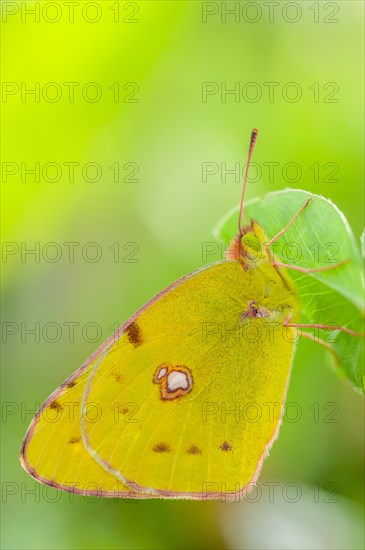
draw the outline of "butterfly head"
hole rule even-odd
[[[265,248],[265,244],[268,240],[263,230],[257,222],[253,219],[251,219],[251,223],[242,227],[239,233],[235,236],[226,252],[226,260],[235,261],[240,262],[245,269],[252,269],[260,262],[269,260]]]

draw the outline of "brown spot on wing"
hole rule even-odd
[[[115,381],[120,383],[121,382],[123,381],[123,376],[120,374],[116,372],[112,372],[111,375],[115,380]]]
[[[232,450],[232,446],[226,441],[225,442],[224,441],[220,447],[221,450],[224,451],[228,451]]]
[[[187,451],[188,454],[193,455],[202,454],[202,452],[197,446],[193,445],[187,450]]]
[[[52,410],[62,411],[63,409],[63,408],[60,403],[56,400],[54,400],[54,401],[50,403],[49,408],[54,409]]]
[[[171,450],[170,446],[166,443],[164,442],[162,442],[157,444],[153,447],[153,451],[159,453],[167,453],[171,451]]]
[[[135,322],[131,322],[126,329],[127,336],[130,343],[131,343],[136,347],[140,346],[143,342],[141,331],[137,323]]]
[[[81,437],[80,436],[78,437],[72,437],[69,441],[70,445],[71,444],[79,443],[81,441]]]
[[[76,382],[74,381],[72,381],[68,383],[66,387],[71,389],[72,388],[76,385]]]

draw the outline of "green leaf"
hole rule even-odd
[[[364,280],[362,260],[357,242],[345,217],[335,205],[329,200],[302,190],[287,189],[282,191],[270,193],[247,203],[245,209],[249,218],[254,218],[263,228],[269,240],[283,229],[309,198],[313,199],[308,206],[288,229],[273,245],[271,249],[277,258],[284,263],[297,265],[301,267],[312,268],[327,266],[345,260],[349,262],[332,270],[306,274],[289,269],[288,273],[297,287],[302,309],[301,323],[322,324],[333,326],[343,326],[359,332],[364,332]],[[364,338],[337,331],[326,331],[315,329],[307,329],[315,336],[319,336],[333,348],[340,360],[336,364],[336,371],[342,376],[346,376],[357,389],[365,393],[364,380]],[[228,244],[237,233],[238,206],[226,215],[218,225],[214,233],[216,237]]]

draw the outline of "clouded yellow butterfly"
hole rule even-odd
[[[269,240],[257,222],[244,223],[243,201],[249,165],[258,131],[253,129],[244,180],[237,234],[227,252],[225,260],[205,267],[181,278],[152,299],[128,320],[67,380],[46,400],[31,423],[22,446],[21,462],[26,471],[37,480],[51,486],[81,494],[131,498],[181,498],[202,499],[235,498],[248,492],[258,477],[264,459],[278,434],[295,346],[295,331],[299,327],[300,305],[296,290],[287,273],[285,265],[276,261],[269,247],[296,219],[308,205],[308,201],[280,233]]]

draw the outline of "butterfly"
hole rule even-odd
[[[257,137],[257,129],[253,129],[251,137],[239,211],[237,233],[226,253],[225,260],[204,267],[179,279],[149,301],[127,321],[71,376],[45,401],[34,418],[23,441],[20,458],[23,468],[35,479],[50,486],[78,494],[139,499],[159,498],[174,499],[237,499],[249,492],[258,478],[263,462],[279,433],[295,349],[297,330],[310,327],[333,330],[332,326],[300,324],[301,307],[298,294],[287,270],[313,271],[279,262],[271,251],[271,246],[310,206],[310,198],[278,234],[268,238],[256,220],[245,220],[244,200],[248,171]],[[342,262],[314,271],[341,268]],[[360,334],[345,327],[335,328],[356,336]],[[312,334],[302,331],[301,336],[313,339]]]

